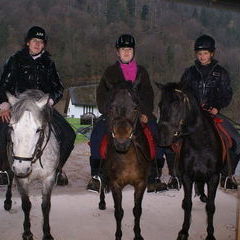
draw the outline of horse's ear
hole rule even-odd
[[[18,103],[19,99],[13,95],[8,92],[6,92],[6,95],[8,99],[8,101],[12,107],[17,101]]]
[[[161,90],[164,88],[164,84],[162,84],[158,82],[154,81],[155,85]]]
[[[37,106],[41,109],[48,104],[49,96],[49,94],[44,94],[44,95],[41,99],[36,102]]]

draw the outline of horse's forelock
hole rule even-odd
[[[11,111],[13,123],[14,122],[18,122],[22,116],[25,111],[28,111],[32,113],[35,118],[39,120],[44,124],[45,122],[49,122],[51,118],[51,111],[49,106],[47,106],[41,110],[36,104],[37,101],[41,99],[44,95],[45,94],[41,91],[37,90],[28,90],[23,93],[19,94],[18,97],[19,101],[15,103],[12,107],[12,113]]]

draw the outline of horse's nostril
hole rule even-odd
[[[12,166],[12,169],[14,173],[15,171],[15,166]]]
[[[31,172],[30,171],[30,167],[27,168],[27,173]]]

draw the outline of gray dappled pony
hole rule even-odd
[[[59,144],[55,136],[51,131],[50,123],[51,117],[51,109],[48,105],[49,96],[38,90],[28,90],[18,96],[17,98],[8,93],[7,94],[10,105],[11,104],[12,108],[10,124],[10,142],[9,147],[10,163],[15,176],[16,182],[22,201],[22,208],[25,216],[23,225],[24,229],[22,236],[23,240],[33,240],[33,235],[30,229],[30,217],[31,203],[29,199],[29,185],[32,180],[39,179],[42,184],[42,200],[43,224],[43,240],[51,240],[55,239],[51,236],[49,222],[49,215],[51,204],[51,193],[55,180],[56,170],[59,160]]]

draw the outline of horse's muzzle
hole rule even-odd
[[[27,177],[31,174],[32,170],[32,167],[31,166],[22,168],[16,167],[13,163],[12,167],[12,171],[13,171],[15,176],[19,178],[23,178]]]
[[[114,138],[113,140],[113,144],[117,152],[124,153],[126,153],[129,149],[131,145],[132,141],[133,140],[129,138],[127,139],[122,140]]]

